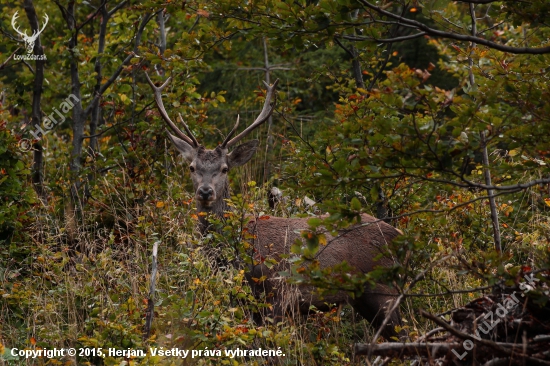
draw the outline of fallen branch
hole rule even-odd
[[[514,356],[528,361],[533,365],[545,365],[550,366],[550,362],[523,354],[524,348],[523,344],[495,342],[489,340],[477,338],[472,335],[462,332],[456,329],[443,320],[432,314],[428,313],[421,309],[420,311],[421,315],[435,323],[446,330],[453,335],[461,339],[472,341],[477,347],[481,345],[508,356]]]
[[[394,357],[412,356],[441,357],[451,353],[451,349],[459,349],[463,347],[461,343],[447,343],[443,342],[431,343],[416,342],[414,343],[389,343],[373,344],[355,344],[355,355],[366,355],[370,354],[374,356],[385,356]]]

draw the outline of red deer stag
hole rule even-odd
[[[262,263],[250,267],[246,276],[255,296],[259,298],[264,294],[268,294],[272,307],[270,315],[274,318],[281,317],[285,311],[291,308],[307,314],[312,304],[319,309],[327,309],[327,304],[342,304],[349,303],[374,326],[380,326],[395,294],[395,290],[379,284],[374,287],[367,286],[361,296],[354,298],[343,292],[319,298],[310,286],[302,286],[290,292],[291,286],[281,279],[278,273],[289,268],[288,262],[280,259],[279,254],[289,254],[291,244],[300,236],[299,232],[308,228],[307,218],[284,218],[272,217],[266,220],[253,220],[247,228],[258,237],[254,241],[255,252],[263,257],[273,257],[280,262],[270,269]],[[195,199],[198,212],[209,212],[221,216],[229,209],[225,200],[230,197],[228,177],[228,172],[231,168],[243,165],[251,159],[259,144],[258,140],[248,141],[238,146],[229,153],[229,149],[268,119],[274,109],[275,103],[270,105],[278,80],[271,86],[267,85],[267,92],[264,106],[260,114],[252,124],[241,133],[232,138],[238,127],[239,119],[222,144],[211,150],[199,144],[181,117],[180,118],[187,135],[177,128],[168,115],[162,101],[161,92],[171,80],[171,76],[161,87],[156,87],[146,73],[147,81],[153,90],[155,102],[162,118],[176,135],[168,134],[173,143],[189,164],[189,170],[195,190]],[[381,247],[387,244],[399,234],[397,229],[368,215],[362,214],[362,221],[365,225],[358,225],[354,229],[343,232],[335,239],[326,233],[328,245],[317,255],[322,268],[336,265],[345,261],[358,272],[366,273],[372,271],[375,266],[392,266],[393,260],[385,257],[375,262]],[[395,310],[381,334],[388,339],[396,334],[394,326],[402,323],[399,312]],[[206,232],[208,224],[203,215],[199,215],[201,222],[201,230]],[[259,284],[253,280],[263,276],[267,279]]]

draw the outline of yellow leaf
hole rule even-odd
[[[157,208],[161,208],[165,206],[163,205],[165,205],[163,201],[158,201],[160,202],[157,202],[156,206]]]
[[[546,204],[546,205],[550,206],[550,198],[545,198],[544,200]]]
[[[518,154],[518,151],[516,150],[512,150],[508,152],[508,155],[512,157]]]

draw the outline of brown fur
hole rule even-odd
[[[254,246],[258,258],[275,258],[279,263],[270,269],[263,264],[255,265],[247,275],[254,294],[259,297],[263,293],[273,295],[268,300],[273,306],[271,316],[280,317],[285,310],[293,309],[307,315],[311,304],[322,310],[326,310],[328,305],[350,303],[364,317],[376,327],[380,326],[385,316],[384,310],[395,297],[376,294],[381,293],[395,294],[394,290],[382,285],[377,285],[374,289],[367,287],[359,298],[354,299],[345,292],[341,292],[320,298],[311,286],[292,287],[281,278],[279,272],[289,270],[289,264],[285,259],[281,260],[280,254],[290,254],[290,247],[300,236],[300,232],[308,227],[307,218],[287,218],[271,217],[265,220],[256,220],[249,223],[249,230],[256,235]],[[382,247],[386,245],[400,233],[395,228],[363,213],[361,223],[347,230],[334,239],[329,233],[325,233],[328,245],[320,247],[317,258],[323,268],[334,266],[345,261],[358,272],[367,273],[373,270],[375,266],[391,266],[394,260],[384,257],[377,262],[373,259],[379,255]],[[387,338],[395,335],[394,326],[401,324],[399,313],[395,312],[382,334]],[[263,283],[258,283],[256,279],[266,276],[267,280]]]
[[[258,255],[275,258],[279,263],[270,270],[264,263],[250,268],[247,277],[253,292],[259,299],[264,293],[272,306],[269,316],[276,319],[289,310],[296,310],[302,313],[307,313],[311,304],[320,309],[328,308],[326,304],[352,304],[356,310],[376,327],[381,325],[391,301],[395,299],[393,289],[380,285],[374,288],[366,287],[362,295],[354,299],[342,292],[322,298],[318,297],[311,287],[304,286],[298,287],[289,285],[280,277],[279,272],[289,268],[288,262],[280,259],[281,254],[290,254],[290,247],[299,236],[301,231],[308,228],[307,218],[281,218],[273,217],[266,220],[258,220],[249,224],[249,230],[257,236],[254,243],[254,247]],[[198,212],[211,212],[221,217],[228,208],[224,198],[229,197],[229,186],[227,173],[230,168],[242,165],[249,161],[257,149],[258,141],[253,140],[237,146],[231,153],[220,147],[210,151],[201,146],[194,146],[170,134],[175,146],[182,154],[189,164],[190,173],[194,186]],[[397,229],[368,215],[362,215],[362,223],[372,223],[368,225],[357,225],[354,229],[343,232],[335,239],[326,233],[328,245],[319,251],[318,259],[323,269],[346,261],[356,273],[367,273],[373,270],[376,265],[391,266],[394,261],[390,258],[384,258],[375,263],[374,258],[380,254],[381,247],[387,244],[399,234]],[[393,326],[400,324],[400,317],[397,310],[391,316],[390,321],[381,334],[387,338],[397,335]],[[206,221],[201,215],[201,229],[203,233],[209,228]],[[266,276],[267,281],[257,282],[262,276]]]

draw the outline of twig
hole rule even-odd
[[[144,341],[148,339],[150,335],[151,326],[154,314],[154,296],[156,283],[157,267],[157,259],[158,247],[161,241],[157,241],[153,244],[152,263],[152,267],[150,281],[150,288],[146,315],[146,319],[144,329],[143,339]]]
[[[550,46],[537,48],[525,47],[517,47],[509,46],[493,42],[486,39],[475,36],[446,32],[432,28],[418,21],[400,16],[373,4],[365,0],[357,0],[364,6],[373,10],[379,14],[395,19],[405,24],[414,26],[419,30],[426,32],[429,35],[435,37],[459,40],[459,41],[472,42],[504,52],[507,52],[517,54],[543,54],[550,53]],[[466,1],[470,3],[477,3],[473,1]]]
[[[454,349],[459,349],[462,347],[462,343],[444,343],[446,342],[428,343],[415,342],[413,343],[396,343],[366,344],[355,344],[355,355],[377,355],[398,357],[409,356],[430,356],[434,358],[443,356],[449,353]]]
[[[9,62],[20,49],[22,47],[18,47],[8,58],[7,60],[0,65],[0,70],[2,70]]]

